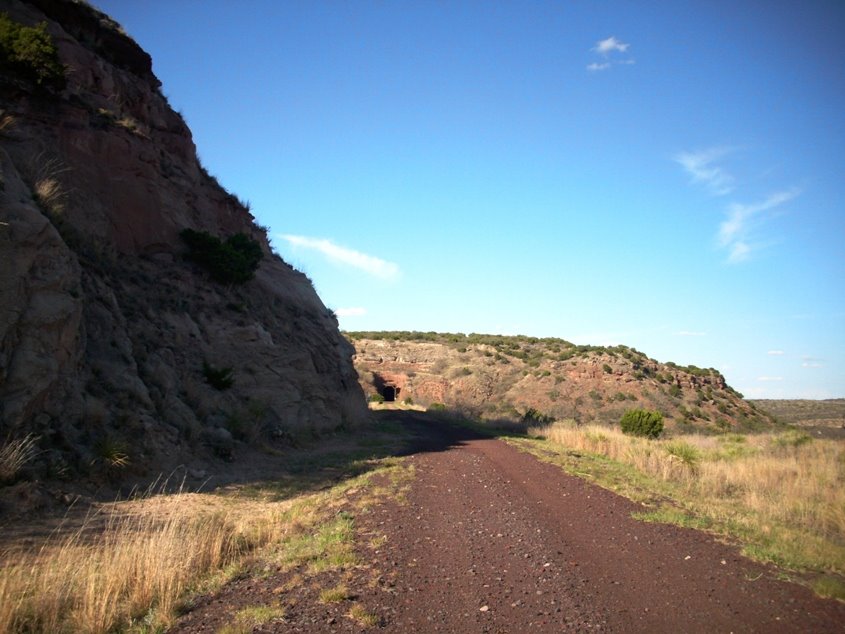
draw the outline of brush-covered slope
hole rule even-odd
[[[256,225],[248,206],[223,188],[200,164],[189,128],[163,96],[148,55],[109,18],[86,4],[70,0],[0,0],[0,353],[0,440],[37,436],[39,454],[29,465],[42,476],[84,477],[104,471],[155,472],[199,459],[233,458],[242,444],[282,442],[357,423],[367,412],[351,361],[353,348],[340,336],[335,317],[321,302],[308,279],[271,252],[264,229]],[[192,261],[181,234],[186,228],[200,233]]]
[[[520,418],[531,408],[545,416],[574,419],[579,422],[599,421],[616,424],[626,409],[643,408],[659,410],[669,419],[668,423],[690,429],[762,428],[771,424],[772,420],[727,385],[723,376],[716,370],[658,362],[635,349],[624,346],[608,347],[578,346],[564,340],[514,336],[447,334],[410,332],[347,332],[347,336],[356,348],[355,364],[364,390],[371,395],[398,392],[397,400],[429,405],[436,402],[467,409],[486,418]]]

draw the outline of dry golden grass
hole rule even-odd
[[[352,619],[365,628],[374,627],[378,625],[380,621],[379,617],[375,614],[369,611],[360,604],[356,603],[351,608],[348,614]]]
[[[333,587],[321,590],[319,596],[320,601],[324,603],[335,603],[347,600],[350,596],[348,588],[346,585],[341,583]]]
[[[64,537],[57,537],[33,552],[4,553],[4,569],[0,575],[0,632],[32,631],[41,632],[106,632],[118,625],[129,625],[155,609],[155,618],[167,623],[179,597],[198,576],[223,567],[255,549],[281,537],[290,526],[278,521],[283,509],[278,506],[230,501],[219,497],[187,493],[178,493],[104,507],[81,528]]]
[[[37,453],[37,445],[38,437],[29,434],[21,438],[15,439],[9,438],[0,447],[0,482],[8,482],[13,481],[20,471]]]
[[[270,605],[260,605],[250,606],[240,609],[235,615],[235,619],[233,623],[223,626],[216,634],[249,634],[253,632],[256,627],[267,624],[272,621],[280,621],[284,619],[286,611],[284,607],[277,603]]]
[[[64,189],[60,182],[54,178],[42,178],[35,183],[34,188],[34,192],[37,200],[42,207],[49,212],[57,215],[64,211],[66,194]]]
[[[383,461],[382,467],[323,491],[280,501],[228,495],[185,493],[150,495],[142,499],[104,505],[79,528],[66,534],[59,533],[36,550],[9,552],[0,554],[0,633],[14,632],[73,633],[103,633],[141,625],[153,630],[171,625],[180,600],[192,589],[208,590],[225,580],[225,571],[236,572],[238,564],[257,551],[284,562],[308,563],[317,570],[352,564],[350,516],[338,512],[351,489],[365,490],[364,500],[384,493],[384,489],[368,489],[371,476],[385,472],[397,491],[409,478],[410,470],[395,461]],[[292,552],[303,547],[305,554]]]
[[[6,113],[4,110],[0,110],[0,137],[6,137],[10,131],[14,128],[16,122],[15,117]]]
[[[33,152],[22,165],[22,172],[24,179],[30,186],[34,199],[44,212],[48,214],[54,222],[59,222],[62,218],[68,199],[68,191],[63,183],[63,175],[70,171],[59,158],[52,157],[48,150]]]
[[[614,429],[596,426],[576,427],[566,422],[529,430],[530,435],[544,438],[556,445],[605,457],[633,468],[662,484],[658,493],[670,496],[685,509],[751,541],[747,549],[754,556],[792,566],[820,571],[845,572],[845,443],[829,440],[814,440],[802,433],[793,431],[777,434],[708,436],[688,435],[657,441],[627,436]]]

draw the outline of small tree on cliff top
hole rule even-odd
[[[29,28],[12,20],[6,12],[0,12],[0,72],[5,74],[34,84],[39,88],[60,91],[65,87],[65,69],[59,60],[57,49],[51,37],[47,31],[45,22]]]

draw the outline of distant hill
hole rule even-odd
[[[563,339],[473,334],[398,331],[394,332],[345,332],[356,349],[355,365],[362,388],[369,396],[379,393],[386,398],[426,405],[437,403],[463,408],[485,418],[520,418],[529,410],[558,419],[567,418],[582,422],[616,423],[627,408],[659,409],[667,419],[667,425],[699,430],[764,429],[775,423],[774,419],[727,385],[724,376],[716,370],[659,362],[628,346],[603,347],[574,344]]]
[[[750,400],[755,406],[777,418],[781,422],[803,426],[845,428],[845,398],[821,400],[797,399],[786,399]]]

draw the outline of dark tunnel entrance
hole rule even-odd
[[[391,402],[395,401],[398,395],[398,388],[387,385],[389,386],[384,386],[382,395],[386,402]]]

